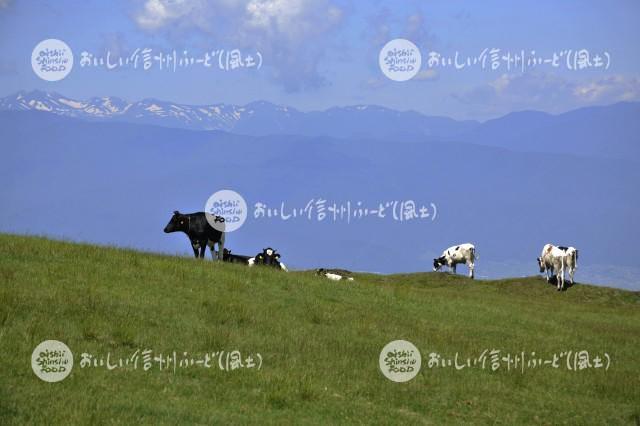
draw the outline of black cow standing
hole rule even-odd
[[[210,248],[211,254],[213,260],[222,260],[224,249],[225,233],[211,226],[204,212],[200,212],[187,214],[183,214],[175,210],[171,219],[164,229],[164,233],[180,232],[184,232],[189,238],[196,258],[204,258],[205,251],[207,246]],[[215,216],[215,222],[220,222],[221,226],[218,228],[224,229],[224,217]],[[215,247],[216,242],[218,245],[218,251],[216,254]]]

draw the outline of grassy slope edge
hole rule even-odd
[[[0,424],[49,423],[269,423],[461,423],[640,423],[640,368],[638,363],[640,327],[640,295],[634,292],[579,284],[560,294],[538,277],[476,282],[460,276],[429,273],[384,276],[359,274],[354,282],[333,282],[306,272],[285,273],[265,268],[253,268],[28,237],[0,235],[0,345],[4,357],[0,371]],[[177,351],[196,355],[219,350],[260,353],[264,361],[261,371],[245,369],[230,372],[192,367],[176,371],[80,369],[80,352],[122,358],[146,348],[165,353]],[[607,352],[612,356],[611,369],[572,371],[541,368],[520,372],[472,368],[427,368],[428,353],[437,352],[446,357],[476,357],[487,348],[513,353],[534,351],[547,357],[560,351],[585,349],[593,354]],[[378,368],[378,354],[385,344],[394,339],[408,339],[421,350],[424,367],[415,379],[401,385],[383,377]],[[75,365],[70,376],[58,384],[41,382],[30,369],[31,353],[37,344],[46,339],[62,340],[74,351]]]

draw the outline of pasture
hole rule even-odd
[[[479,424],[636,424],[640,423],[640,294],[579,283],[561,294],[539,276],[485,282],[443,273],[425,273],[390,275],[356,274],[354,281],[332,281],[307,272],[283,272],[271,268],[246,266],[11,235],[0,235],[0,424],[72,424],[79,423],[132,424],[261,424],[326,423]],[[427,367],[431,351],[447,358],[479,356],[485,349],[514,354],[535,352],[546,359],[562,351],[586,350],[592,355],[607,353],[612,358],[609,370],[590,368],[579,371],[549,367],[528,368],[523,371],[483,368]],[[199,354],[233,350],[262,356],[261,369],[240,368],[232,371],[194,366],[172,370],[93,367],[80,368],[81,352],[122,360],[145,348],[157,353]],[[408,383],[393,383],[381,374],[377,358],[386,343],[398,339],[410,340],[422,352],[422,370]],[[74,368],[65,380],[49,384],[35,377],[30,364],[32,350],[47,338],[65,342],[74,353]]]

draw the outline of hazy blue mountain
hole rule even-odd
[[[640,156],[640,103],[621,102],[613,105],[581,108],[558,115],[552,115],[541,112],[531,111],[515,112],[500,118],[488,121],[470,131],[459,139],[474,143],[523,151],[567,153],[588,156],[625,158],[638,160]]]
[[[191,251],[184,235],[165,235],[162,231],[173,210],[201,211],[208,196],[222,188],[235,189],[245,197],[253,214],[255,202],[265,202],[269,207],[304,208],[311,200],[324,199],[330,204],[361,203],[371,209],[381,203],[412,199],[419,205],[434,202],[438,208],[437,220],[395,221],[389,217],[342,221],[248,217],[246,224],[227,238],[228,246],[240,254],[254,254],[268,245],[280,250],[287,265],[295,268],[336,267],[377,272],[430,270],[432,259],[452,243],[475,242],[479,254],[478,277],[492,277],[536,274],[535,259],[544,243],[572,244],[580,249],[578,280],[640,289],[640,273],[635,252],[619,248],[636,246],[640,233],[635,225],[640,204],[640,171],[635,161],[586,157],[555,153],[529,153],[452,141],[381,140],[367,137],[344,139],[321,136],[242,136],[220,131],[199,131],[117,122],[92,122],[41,112],[0,111],[2,138],[0,205],[0,231],[41,234],[163,252],[187,254]]]

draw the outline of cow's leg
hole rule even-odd
[[[191,241],[191,243],[195,258],[198,258],[199,256],[199,244],[195,241]]]
[[[222,261],[223,259],[224,248],[225,242],[225,234],[226,233],[222,232],[220,238],[218,242],[218,260]]]
[[[573,287],[574,282],[574,278],[575,268],[570,268],[569,272],[570,278],[570,283]]]
[[[471,262],[468,264],[469,270],[469,278],[474,279],[474,264],[475,263]]]
[[[204,258],[205,253],[207,245],[207,241],[205,240],[204,240],[200,242],[200,247],[199,258]]]
[[[564,265],[562,265],[562,266],[558,275],[557,274],[558,286],[558,290],[561,291],[564,289],[564,277],[565,273],[564,269]]]
[[[453,274],[456,274],[456,266],[458,266],[454,263],[453,265],[452,263],[451,269]]]
[[[215,261],[217,257],[216,255],[215,248],[215,242],[214,242],[210,240],[209,239],[207,244],[210,250],[210,253],[213,261]]]

